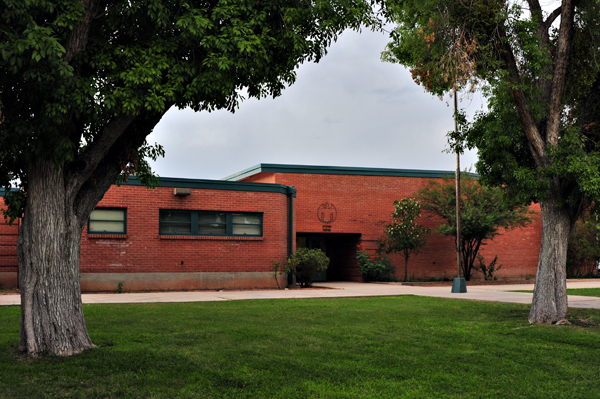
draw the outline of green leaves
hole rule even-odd
[[[375,19],[371,3],[365,0],[320,0],[309,2],[298,0],[218,0],[213,2],[156,0],[144,1],[118,0],[87,10],[80,1],[6,0],[0,16],[0,101],[4,106],[0,128],[0,147],[24,165],[41,157],[49,158],[60,168],[76,158],[85,157],[90,144],[100,141],[106,126],[123,115],[132,115],[145,120],[150,116],[157,120],[173,105],[192,108],[197,111],[223,109],[234,111],[242,99],[239,93],[246,92],[250,97],[277,96],[295,80],[295,69],[300,62],[318,60],[325,54],[327,46],[347,27],[358,28],[362,22],[372,23]],[[26,168],[17,167],[17,162],[9,162],[1,170],[26,184]],[[125,153],[143,155],[143,148],[122,148]],[[122,140],[135,147],[144,142],[142,138]]]
[[[421,204],[414,198],[407,198],[394,201],[394,211],[392,215],[392,223],[385,226],[385,231],[386,238],[379,242],[379,249],[387,253],[394,252],[403,253],[407,260],[411,254],[417,254],[421,247],[425,246],[427,238],[431,232],[429,228],[422,226],[417,223],[421,215]]]
[[[25,206],[26,201],[26,197],[24,192],[20,190],[9,190],[5,192],[3,197],[4,203],[7,207],[2,209],[3,216],[7,221],[9,225],[12,225],[17,218],[21,218],[23,215],[23,210]]]
[[[330,260],[321,249],[298,248],[288,259],[288,270],[295,273],[302,287],[306,287],[311,286],[314,279],[323,271],[327,270]]]
[[[469,280],[472,268],[480,247],[484,241],[492,239],[499,234],[501,228],[506,230],[525,226],[533,221],[534,215],[527,206],[520,205],[507,197],[501,187],[489,187],[479,183],[471,176],[465,173],[461,177],[461,199],[460,203],[461,231],[461,246],[463,254],[463,271],[465,278]],[[416,197],[421,203],[424,210],[429,211],[440,223],[436,230],[438,233],[448,236],[456,236],[456,192],[454,179],[445,179],[441,181],[430,180],[427,185],[417,192]]]
[[[566,37],[560,38],[561,31],[550,15],[518,3],[510,4],[499,1],[475,1],[471,2],[430,0],[415,2],[407,0],[392,0],[386,3],[390,14],[397,25],[391,35],[392,41],[382,56],[383,60],[400,63],[410,68],[414,80],[432,94],[441,95],[451,89],[454,82],[461,88],[472,78],[483,84],[482,91],[488,100],[488,110],[478,113],[470,124],[463,117],[460,135],[449,134],[451,145],[464,142],[468,148],[478,150],[477,170],[481,176],[481,183],[503,187],[515,201],[525,204],[552,196],[565,206],[570,206],[573,215],[577,215],[580,202],[600,201],[600,163],[598,145],[600,138],[600,65],[596,56],[600,43],[600,6],[597,1],[587,0],[576,2],[573,19],[572,39],[569,52],[565,91],[559,93],[561,75],[554,69],[559,62],[559,40],[571,40]],[[551,120],[560,120],[558,131],[548,131]],[[532,157],[531,146],[536,147],[537,161]],[[476,76],[465,74],[469,65]],[[561,105],[557,108],[550,107],[556,100]],[[450,58],[458,61],[449,64],[444,61]]]

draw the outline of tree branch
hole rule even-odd
[[[76,194],[84,183],[94,172],[99,164],[111,150],[115,143],[123,134],[135,118],[133,115],[120,115],[110,120],[103,130],[94,140],[82,154],[77,157],[74,161],[68,164],[65,169],[66,179],[67,184],[66,191],[67,198],[71,201],[74,200]]]
[[[527,3],[528,1],[529,8],[532,15],[537,21],[540,26],[543,22],[543,19],[542,10],[541,6],[538,0],[528,0]]]
[[[83,19],[71,32],[67,40],[65,48],[66,52],[64,58],[64,62],[69,63],[73,56],[84,49],[87,43],[92,21],[96,12],[97,0],[80,0],[83,5],[85,10],[83,15]]]
[[[569,55],[572,36],[574,5],[572,0],[564,0],[562,5],[561,18],[557,48],[557,53],[554,68],[552,90],[550,100],[550,108],[546,138],[546,142],[553,146],[557,146],[560,128],[560,120],[562,108],[562,99],[566,83],[566,76],[568,68]]]
[[[503,42],[501,56],[505,63],[506,69],[509,73],[510,78],[512,82],[511,93],[515,102],[522,126],[528,140],[531,153],[538,167],[547,167],[547,160],[545,150],[545,145],[543,140],[527,106],[525,95],[520,87],[521,83],[521,79],[512,49],[507,42]],[[505,31],[501,33],[506,37]]]
[[[131,123],[114,143],[104,157],[98,162],[97,166],[82,184],[75,197],[73,206],[82,228],[83,229],[91,212],[120,174],[122,170],[122,162],[125,157],[133,151],[137,150],[144,142],[146,138],[152,131],[164,114],[151,114],[143,113],[135,118],[135,123]]]
[[[544,30],[547,32],[557,17],[561,14],[563,8],[559,7],[552,11],[552,12],[544,22],[543,21],[544,26]]]
[[[549,46],[549,30],[552,24],[561,12],[561,8],[559,7],[551,13],[549,17],[544,22],[542,18],[541,11],[540,9],[540,17],[538,21],[538,35],[540,39],[540,49],[545,52],[549,60],[553,59]],[[552,62],[549,62],[544,68],[539,80],[543,98],[549,105],[552,91],[552,80],[545,78],[549,75],[552,75],[553,71],[553,66]],[[541,126],[546,125],[547,121],[545,118],[541,124]]]

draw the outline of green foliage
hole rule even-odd
[[[409,67],[415,81],[433,94],[442,95],[456,86],[460,89],[475,81],[488,101],[487,110],[478,113],[470,123],[463,118],[460,135],[449,139],[450,145],[478,150],[477,170],[484,184],[504,187],[514,200],[526,204],[551,197],[572,214],[574,221],[584,205],[600,199],[600,156],[598,151],[600,140],[600,64],[597,57],[597,49],[600,44],[600,4],[593,0],[575,1],[572,20],[571,40],[568,53],[557,53],[561,31],[554,22],[562,19],[561,3],[551,15],[542,11],[537,0],[528,2],[528,6],[518,3],[510,4],[500,1],[427,0],[416,2],[405,0],[391,0],[386,3],[391,17],[398,24],[391,35],[392,39],[382,57],[385,61],[396,62]],[[564,95],[552,90],[562,86],[554,80],[564,79],[554,67],[561,56],[568,57]],[[552,117],[560,121],[557,141],[551,140],[546,130]],[[531,150],[535,134],[543,143],[541,156],[536,160]],[[559,107],[551,109],[552,96],[557,96]]]
[[[288,259],[288,269],[295,273],[297,280],[303,288],[312,286],[314,278],[315,278],[322,272],[326,270],[329,264],[329,258],[319,249],[298,248]]]
[[[396,268],[391,263],[388,258],[377,253],[370,255],[359,243],[356,257],[359,267],[359,271],[362,277],[365,282],[378,281],[396,281]]]
[[[497,280],[497,276],[495,276],[495,272],[499,271],[502,267],[502,265],[496,266],[498,258],[497,254],[494,259],[490,263],[490,264],[486,266],[484,257],[479,254],[478,253],[477,258],[479,263],[478,266],[479,271],[483,274],[485,280],[488,281]]]
[[[569,239],[569,243],[567,253],[567,278],[597,277],[596,265],[600,260],[600,247],[598,223],[596,215],[592,213],[584,213],[576,223]]]
[[[192,108],[196,111],[226,109],[233,112],[243,98],[242,93],[249,97],[279,96],[285,87],[294,83],[296,66],[304,61],[319,61],[328,47],[344,29],[378,24],[370,1],[363,0],[337,1],[263,0],[169,1],[165,0],[96,2],[89,10],[79,1],[4,0],[0,17],[0,187],[27,187],[28,166],[41,158],[50,160],[69,177],[76,178],[79,171],[87,180],[85,187],[95,186],[103,177],[113,180],[119,175],[105,172],[120,167],[124,179],[133,171],[143,183],[153,186],[158,182],[146,160],[165,154],[161,146],[147,146],[145,139],[162,115],[172,106]],[[11,201],[11,218],[20,213],[25,202]]]
[[[2,211],[4,217],[7,221],[9,225],[12,225],[16,219],[23,216],[23,210],[25,206],[26,198],[25,194],[22,190],[11,189],[5,191],[3,199],[6,206]]]
[[[485,241],[492,239],[500,233],[500,229],[513,229],[519,227],[523,227],[532,222],[534,216],[527,206],[517,205],[506,196],[501,188],[487,186],[476,181],[472,175],[465,173],[461,173],[461,199],[460,203],[461,225],[461,259],[462,273],[466,280],[470,280],[472,269],[481,245],[485,245]],[[436,231],[443,235],[456,237],[456,192],[454,179],[444,179],[440,181],[430,180],[427,185],[416,193],[416,197],[421,203],[423,209],[428,211],[441,222]]]
[[[506,14],[505,3],[496,1],[479,1],[463,2],[459,0],[429,0],[416,2],[408,0],[391,0],[386,3],[391,19],[398,24],[391,34],[391,41],[381,56],[384,61],[399,63],[409,68],[415,82],[424,86],[425,90],[437,95],[447,92],[457,85],[476,84],[476,81],[486,77],[490,70],[496,63],[494,59],[488,56],[497,41],[497,22]]]
[[[488,98],[488,112],[478,112],[472,124],[464,123],[461,127],[463,135],[459,140],[465,140],[468,148],[477,148],[478,158],[476,169],[480,176],[479,180],[482,184],[490,186],[502,186],[508,196],[516,202],[528,204],[532,201],[540,201],[546,197],[549,186],[548,180],[542,177],[530,152],[526,135],[522,128],[516,108],[509,90],[494,89],[493,96]]]
[[[385,226],[385,236],[387,237],[379,242],[379,251],[402,253],[405,259],[405,282],[408,277],[407,265],[411,254],[418,254],[420,249],[427,244],[427,237],[431,232],[429,228],[419,225],[417,222],[421,215],[421,206],[419,202],[413,198],[407,198],[394,202],[394,211],[392,215],[392,223]]]

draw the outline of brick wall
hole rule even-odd
[[[173,187],[159,187],[152,189],[137,185],[112,186],[97,206],[127,208],[127,235],[88,234],[87,226],[82,233],[80,264],[82,291],[99,291],[116,290],[119,282],[125,282],[125,290],[246,288],[272,286],[276,285],[271,275],[272,260],[286,261],[288,249],[288,196],[282,193],[208,189],[191,189],[191,195],[183,197],[173,195]],[[263,237],[231,237],[159,236],[159,213],[160,209],[247,212],[258,212],[263,214]],[[16,244],[18,230],[18,223],[11,227],[0,222],[0,287],[15,287],[17,275]]]
[[[86,227],[82,235],[81,254],[82,289],[87,290],[116,289],[116,282],[123,280],[136,289],[177,289],[273,286],[274,282],[270,276],[272,260],[285,261],[287,255],[288,213],[288,196],[282,193],[191,188],[191,196],[173,196],[173,186],[150,189],[137,185],[112,186],[97,206],[127,208],[127,232],[125,236],[88,234]],[[332,271],[327,275],[329,279],[360,280],[355,255],[356,245],[361,244],[368,250],[375,250],[377,238],[381,238],[385,224],[390,223],[394,200],[408,197],[427,183],[428,178],[329,174],[259,173],[243,180],[292,186],[298,190],[294,202],[294,233],[328,236],[327,252],[332,258]],[[160,209],[250,212],[263,212],[263,237],[183,237],[159,235],[159,213]],[[497,274],[500,278],[535,276],[541,239],[541,217],[533,225],[501,234],[480,250],[488,263],[496,254],[503,267]],[[409,273],[420,279],[454,277],[456,272],[454,238],[433,234],[419,254],[412,256],[409,262]],[[8,276],[16,283],[16,245],[18,222],[13,227],[0,223],[0,277]],[[397,266],[399,278],[404,276],[404,259],[397,255],[391,255],[392,261]],[[421,223],[434,230],[438,223],[437,219],[424,217]],[[319,220],[320,212],[328,219],[335,208],[335,221]],[[473,278],[482,278],[476,272]]]
[[[279,193],[197,189],[191,189],[191,195],[183,197],[173,196],[173,187],[159,187],[151,190],[141,186],[125,185],[112,187],[97,206],[127,208],[127,237],[95,235],[87,234],[87,227],[82,235],[81,254],[81,272],[86,273],[154,273],[208,272],[267,272],[271,270],[272,259],[283,261],[287,254],[287,196]],[[159,236],[159,209],[252,212],[263,212],[263,237],[221,237]]]
[[[298,192],[295,202],[295,228],[298,233],[333,234],[339,233],[360,234],[360,241],[366,249],[376,249],[376,239],[383,237],[384,226],[390,222],[394,201],[411,196],[428,182],[428,178],[408,177],[323,174],[307,174],[262,172],[245,179],[245,181],[270,182],[294,186]],[[496,275],[501,278],[522,278],[528,275],[535,277],[541,241],[541,216],[533,224],[525,228],[507,232],[498,236],[484,246],[481,252],[488,264],[498,254],[498,263],[504,266]],[[456,273],[456,263],[454,238],[433,234],[428,238],[428,245],[417,255],[410,257],[408,274],[422,279],[431,278],[454,277]],[[323,203],[333,204],[338,214],[333,223],[324,223],[319,220],[317,212]],[[397,255],[391,255],[393,262],[397,267],[399,276],[404,277],[404,258]],[[434,217],[423,217],[420,223],[434,230],[439,223]],[[346,269],[345,275],[356,280],[357,273]],[[473,279],[482,278],[481,273],[473,273]],[[539,211],[539,205],[532,205],[533,209]],[[355,262],[353,267],[358,268]]]
[[[16,245],[20,220],[18,219],[14,222],[12,226],[9,226],[6,220],[2,219],[0,221],[0,272],[17,272],[17,262]]]

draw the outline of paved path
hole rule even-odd
[[[94,294],[82,294],[83,302],[89,304],[112,303],[188,302],[218,301],[262,299],[301,298],[367,297],[411,295],[499,302],[531,304],[532,293],[509,292],[515,290],[533,290],[533,284],[507,285],[467,286],[467,293],[457,294],[450,292],[452,287],[432,287],[406,286],[399,284],[373,284],[348,282],[330,282],[317,284],[328,289],[245,291],[154,292],[150,293]],[[600,309],[600,298],[569,295],[569,307]],[[600,281],[568,282],[568,288],[600,288]],[[20,305],[20,295],[0,295],[0,305]]]

